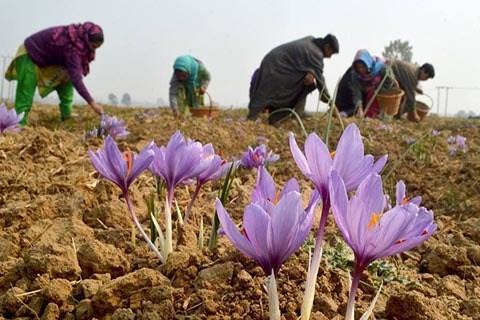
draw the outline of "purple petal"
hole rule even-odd
[[[290,132],[289,135],[289,143],[291,152],[294,159],[301,172],[307,177],[310,178],[311,174],[311,172],[307,160],[302,152],[299,148],[292,132]]]
[[[142,150],[138,156],[134,156],[132,167],[130,174],[128,175],[128,179],[127,184],[128,186],[132,184],[135,179],[145,170],[150,166],[154,157],[154,151],[149,148],[148,146]]]
[[[263,208],[255,204],[250,204],[245,208],[243,220],[243,226],[255,253],[255,260],[261,265],[264,270],[271,270],[271,257],[270,259],[271,252],[268,247],[267,231],[270,227],[271,222],[269,214],[263,210]]]
[[[351,246],[353,245],[352,240],[352,230],[350,230],[349,222],[348,209],[348,198],[346,189],[343,181],[339,175],[335,170],[332,170],[330,176],[329,188],[330,194],[330,199],[332,211],[337,225],[339,229],[346,241]]]
[[[275,270],[277,271],[281,265],[289,256],[289,248],[291,247],[291,243],[295,241],[295,236],[300,226],[299,221],[300,217],[303,216],[303,210],[301,202],[301,195],[297,192],[293,191],[282,198],[274,209],[271,215],[271,228],[269,231],[268,239],[269,249]]]
[[[280,198],[293,191],[295,191],[300,193],[300,188],[298,183],[296,179],[294,178],[290,178],[292,179],[288,180],[280,194]]]
[[[251,194],[252,202],[257,202],[263,200],[267,200],[274,201],[275,197],[276,189],[273,179],[266,169],[262,166],[258,168],[258,173],[256,185],[254,190]]]
[[[318,190],[323,190],[328,189],[328,180],[330,171],[332,167],[332,161],[330,153],[327,147],[324,143],[315,133],[311,133],[307,138],[305,144],[305,155],[308,162],[311,173],[311,178]]]
[[[251,258],[255,260],[257,257],[255,251],[252,246],[250,242],[241,234],[228,214],[218,198],[216,201],[216,207],[217,213],[222,229],[235,247],[244,254]]]
[[[403,204],[403,202],[406,197],[406,187],[404,182],[400,180],[400,181],[397,182],[396,189],[396,204],[397,206]]]

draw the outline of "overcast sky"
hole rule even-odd
[[[386,0],[342,1],[298,0],[294,1],[280,0],[271,1],[257,0],[234,1],[230,0],[184,0],[170,1],[148,0],[84,0],[80,1],[52,0],[0,0],[0,54],[12,55],[27,36],[46,27],[76,22],[91,21],[101,24],[105,33],[105,44],[97,51],[97,58],[91,66],[91,73],[86,79],[86,83],[94,98],[105,101],[111,91],[119,96],[128,91],[134,100],[156,101],[160,97],[168,101],[168,85],[175,56],[190,53],[203,61],[213,76],[209,90],[213,97],[224,106],[242,106],[248,104],[248,87],[251,74],[267,52],[276,46],[307,35],[322,36],[330,32],[338,37],[340,44],[340,54],[325,60],[325,74],[330,91],[351,63],[357,49],[365,48],[380,56],[384,46],[394,39],[409,40],[413,47],[413,60],[419,63],[430,62],[436,67],[436,78],[423,83],[424,90],[436,100],[435,86],[480,87],[480,66],[478,57],[480,50],[480,1],[468,0],[406,0],[400,1]],[[449,112],[454,112],[461,109],[480,111],[480,91],[466,90],[452,90],[450,94]],[[313,95],[309,100],[310,108],[314,107],[317,96]]]

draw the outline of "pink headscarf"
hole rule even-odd
[[[95,59],[95,49],[92,48],[90,40],[93,35],[104,33],[101,27],[91,22],[86,22],[81,24],[72,24],[70,25],[57,27],[53,34],[52,39],[55,45],[66,47],[67,55],[72,56],[79,55],[82,61],[83,76],[86,76],[89,72],[89,63]]]

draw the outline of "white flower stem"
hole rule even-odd
[[[270,320],[280,320],[281,318],[279,304],[279,299],[276,282],[275,277],[273,270],[270,276],[268,276],[267,281],[267,288],[269,303],[269,312]]]
[[[313,256],[308,270],[303,301],[301,309],[301,320],[309,320],[311,313],[313,305],[315,294],[315,287],[321,260],[322,256],[322,244],[325,231],[326,224],[330,207],[329,200],[323,201],[321,218],[315,241],[315,247]]]
[[[166,226],[165,237],[165,250],[164,250],[166,257],[164,258],[167,258],[169,254],[173,252],[173,244],[172,223],[172,217],[171,210],[173,202],[173,189],[171,192],[170,189],[167,195],[165,207],[165,222]]]
[[[361,276],[363,270],[359,270],[356,266],[353,275],[352,284],[351,284],[349,296],[345,318],[347,320],[354,320],[354,315],[355,299],[356,291],[357,291]]]
[[[137,228],[147,243],[157,256],[163,264],[164,262],[165,264],[165,259],[158,249],[152,242],[149,236],[146,234],[135,213],[134,207],[131,201],[131,199],[128,193],[128,191],[127,191],[125,192],[124,193],[124,197],[126,201],[129,212],[132,219]]]

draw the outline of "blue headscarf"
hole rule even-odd
[[[354,59],[354,63],[358,61],[359,61],[363,62],[366,66],[368,71],[369,71],[369,77],[372,78],[378,76],[385,67],[385,61],[381,58],[376,56],[372,56],[366,49],[360,49],[362,50],[358,50],[356,54]]]
[[[194,89],[198,85],[197,82],[199,68],[199,64],[197,60],[192,56],[190,55],[178,56],[175,61],[173,66],[174,70],[179,70],[187,73],[188,77],[186,81],[187,85],[190,89]]]

